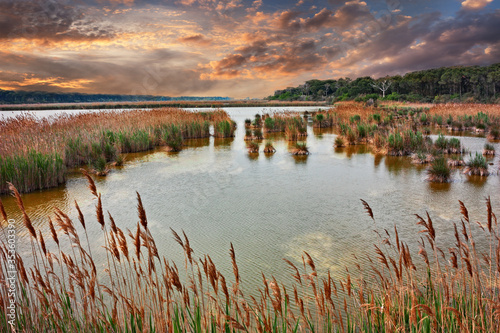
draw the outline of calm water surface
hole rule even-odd
[[[493,175],[486,178],[465,176],[459,171],[453,171],[453,182],[446,184],[432,184],[426,181],[426,167],[412,165],[408,158],[375,156],[364,145],[335,150],[333,144],[336,134],[327,130],[320,131],[309,126],[307,141],[311,153],[308,157],[296,158],[290,154],[288,142],[278,135],[272,139],[277,152],[273,155],[248,155],[243,138],[245,133],[244,120],[258,113],[273,112],[276,108],[225,108],[239,126],[235,138],[195,140],[179,153],[168,153],[160,149],[146,153],[128,154],[124,167],[112,170],[107,177],[97,178],[96,185],[102,194],[104,209],[111,213],[120,228],[134,230],[138,220],[136,212],[136,190],[141,194],[151,230],[161,254],[183,266],[183,256],[180,246],[174,242],[170,229],[186,232],[197,257],[209,254],[222,273],[232,277],[229,254],[230,242],[234,245],[244,287],[254,290],[261,282],[261,271],[280,280],[291,281],[290,272],[281,258],[286,258],[299,265],[304,250],[313,257],[319,271],[331,270],[334,276],[343,276],[346,267],[352,268],[355,254],[362,263],[366,252],[371,253],[377,240],[373,229],[398,227],[401,238],[413,246],[420,235],[414,214],[424,214],[428,211],[434,222],[438,240],[443,245],[453,243],[453,222],[460,221],[458,199],[466,204],[472,221],[486,221],[485,197],[491,196],[494,211],[499,215],[500,198],[498,170],[498,158],[491,159]],[[104,258],[102,233],[94,215],[96,202],[86,187],[87,181],[77,173],[71,175],[65,185],[54,189],[23,195],[26,208],[36,228],[48,233],[47,218],[56,206],[76,219],[73,201],[77,200],[86,217],[94,254]],[[459,137],[466,148],[473,152],[482,150],[486,138],[476,137]],[[11,197],[2,197],[8,214],[22,224],[22,219]],[[366,200],[371,206],[375,215],[375,224],[365,213],[360,199]],[[27,251],[25,232],[21,232],[21,252]]]

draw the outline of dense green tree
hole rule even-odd
[[[332,100],[359,99],[364,100],[366,96],[374,93],[379,94],[384,98],[393,100],[398,99],[402,100],[431,102],[432,101],[441,102],[462,100],[467,101],[472,100],[480,102],[496,102],[498,92],[500,88],[500,63],[488,66],[448,67],[411,72],[404,75],[387,76],[376,80],[370,77],[361,77],[354,80],[347,78],[340,78],[336,80],[310,80],[300,87],[277,91],[268,99],[297,100]],[[290,93],[283,95],[286,90]]]

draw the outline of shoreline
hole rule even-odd
[[[186,108],[213,108],[236,107],[288,107],[311,106],[332,106],[323,101],[293,102],[271,102],[263,100],[254,100],[250,101],[189,101],[143,102],[118,102],[96,103],[76,103],[60,104],[56,103],[44,104],[12,104],[0,105],[0,111],[33,111],[56,110],[100,109],[132,109],[155,108],[167,107]]]

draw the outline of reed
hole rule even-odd
[[[428,180],[432,182],[437,182],[444,183],[449,181],[451,172],[446,159],[442,156],[439,157],[434,159],[431,164],[430,168],[428,170]]]
[[[108,111],[70,115],[64,114],[59,116],[39,119],[33,115],[26,113],[13,118],[3,118],[0,123],[0,193],[9,193],[7,182],[12,182],[22,193],[59,185],[64,183],[67,169],[86,165],[102,174],[109,167],[102,164],[104,160],[106,164],[117,162],[119,154],[149,150],[155,146],[166,145],[172,150],[180,150],[183,140],[208,137],[210,133],[210,124],[213,123],[219,138],[234,135],[234,123],[224,111],[219,110],[207,113],[195,113],[177,109],[169,108],[152,110]]]
[[[253,141],[252,141],[248,143],[247,144],[247,148],[249,153],[252,154],[257,154],[259,151],[259,144]]]
[[[272,142],[266,142],[264,149],[264,153],[269,154],[275,153],[276,151],[276,150],[273,145]]]
[[[485,158],[480,153],[476,152],[475,156],[470,156],[470,158],[468,162],[466,162],[466,167],[464,171],[464,173],[471,175],[487,176],[489,175],[488,166],[488,165]]]
[[[338,148],[345,147],[345,143],[343,138],[341,137],[343,136],[338,136],[336,138],[335,137],[334,146]]]
[[[0,243],[0,328],[1,332],[14,331],[157,332],[218,332],[222,331],[297,332],[435,332],[497,332],[500,328],[496,315],[500,306],[498,283],[500,276],[500,249],[497,220],[490,199],[486,199],[486,220],[476,223],[477,217],[470,216],[464,204],[459,201],[461,222],[454,224],[454,245],[445,244],[430,215],[416,215],[416,224],[422,227],[418,253],[411,251],[410,245],[401,238],[395,226],[393,231],[376,231],[378,242],[366,261],[358,263],[359,275],[349,271],[334,279],[329,271],[318,270],[313,258],[305,251],[300,262],[284,261],[291,272],[291,282],[279,281],[262,273],[262,286],[248,297],[241,288],[246,278],[241,277],[235,247],[230,244],[229,259],[233,269],[233,276],[224,276],[208,255],[196,258],[187,235],[171,231],[184,256],[184,263],[178,265],[164,257],[156,247],[141,197],[137,194],[138,223],[134,231],[123,231],[110,215],[105,219],[101,196],[91,176],[86,172],[90,190],[96,201],[96,219],[103,235],[101,239],[108,259],[103,267],[94,257],[87,236],[83,237],[79,231],[87,232],[89,217],[82,214],[77,204],[78,219],[83,229],[76,229],[75,222],[63,211],[56,208],[47,225],[36,231],[25,211],[21,196],[14,186],[10,187],[23,214],[27,233],[23,236],[33,249],[30,255],[15,256],[15,263],[11,260],[8,243],[4,237]],[[8,275],[14,264],[17,274],[14,285],[18,292],[15,298],[16,316],[10,320],[8,305],[10,301]],[[361,201],[370,220],[378,221],[368,202]],[[9,218],[0,202],[2,227]]]
[[[296,142],[293,146],[292,150],[291,151],[292,155],[308,155],[309,153],[309,151],[306,143],[304,142]]]
[[[228,117],[227,113],[221,110],[220,110],[212,114],[212,119],[214,126],[214,137],[219,138],[224,138],[233,137],[236,129],[236,123]]]
[[[335,112],[323,112],[323,111],[315,114],[313,118],[313,127],[318,128],[330,128],[334,126],[337,120],[337,113]]]
[[[492,144],[488,143],[487,142],[484,146],[483,152],[481,153],[486,156],[495,156],[495,148]]]

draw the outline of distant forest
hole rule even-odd
[[[0,89],[0,104],[21,104],[66,103],[91,103],[114,102],[133,102],[166,101],[199,101],[208,100],[212,101],[223,100],[230,100],[230,97],[190,97],[186,96],[180,97],[172,97],[145,95],[128,95],[106,94],[65,93],[61,93],[34,91],[13,91]]]
[[[268,100],[275,100],[292,101],[296,100],[317,101],[326,101],[330,102],[350,100],[365,101],[372,99],[418,102],[433,102],[437,103],[450,102],[475,102],[496,103],[500,102],[500,63],[488,66],[446,67],[412,72],[404,75],[388,76],[375,80],[370,77],[361,77],[354,80],[347,78],[341,78],[337,80],[310,80],[299,86],[275,91],[274,95],[267,97]]]

